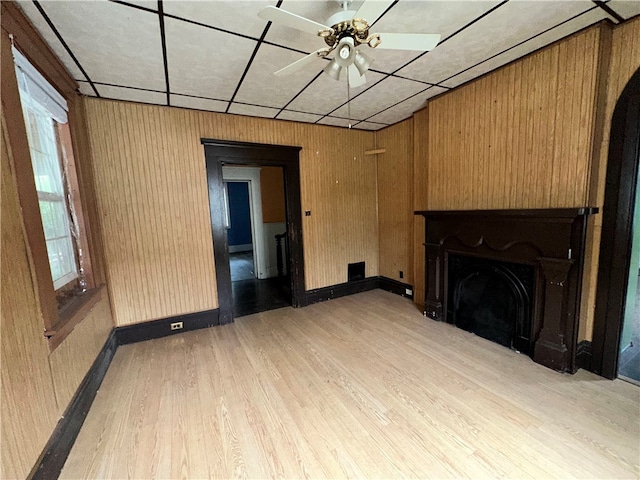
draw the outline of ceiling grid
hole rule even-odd
[[[448,0],[394,0],[378,10],[370,32],[439,33],[443,38],[431,52],[364,48],[375,63],[366,71],[366,84],[352,89],[348,98],[345,79],[338,82],[321,72],[330,58],[313,60],[291,76],[279,77],[272,73],[326,45],[321,38],[257,17],[264,7],[276,7],[322,24],[341,7],[335,0],[225,0],[203,1],[124,0],[70,1],[18,0],[18,4],[77,81],[82,95],[285,120],[376,130],[405,119],[424,106],[429,99],[603,20],[618,24],[640,14],[640,0]],[[358,11],[364,0],[353,0],[348,10]]]

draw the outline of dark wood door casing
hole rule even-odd
[[[283,168],[284,177],[286,220],[290,252],[288,269],[291,279],[292,307],[306,306],[306,290],[305,286],[300,186],[299,152],[302,147],[257,144],[209,139],[201,139],[205,149],[205,158],[209,192],[209,196],[219,309],[221,324],[233,322],[233,305],[227,233],[224,227],[224,206],[222,165],[231,165],[277,166]]]
[[[623,91],[615,107],[611,124],[600,249],[592,347],[592,357],[591,370],[607,378],[613,379],[617,377],[619,345],[625,311],[627,288],[630,271],[629,261],[632,247],[633,225],[640,151],[640,68],[632,77]]]

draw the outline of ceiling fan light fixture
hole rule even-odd
[[[342,67],[346,67],[350,66],[353,62],[355,54],[355,47],[353,38],[349,37],[343,37],[340,41],[336,49],[337,52],[334,60]]]
[[[342,68],[334,58],[323,70],[325,73],[335,80],[339,80],[342,70]]]
[[[356,51],[354,59],[354,63],[360,75],[364,75],[371,65],[373,63],[374,59],[368,56],[360,51]]]

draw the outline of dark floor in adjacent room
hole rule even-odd
[[[255,274],[253,256],[253,251],[246,251],[244,252],[229,253],[231,277],[232,282],[251,279],[255,278]]]
[[[284,307],[291,305],[291,297],[290,280],[288,276],[260,279],[255,278],[255,273],[252,252],[230,253],[230,264],[234,305],[234,317],[238,317]]]
[[[289,281],[289,276],[277,277],[261,280],[253,278],[246,280],[232,281],[232,288],[234,304],[234,316],[238,317],[251,314],[284,307],[291,305],[291,293]]]

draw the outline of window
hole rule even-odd
[[[61,132],[68,128],[67,119],[67,102],[21,54],[13,49],[20,96],[27,134],[31,159],[52,279],[59,301],[86,289],[79,257],[78,241],[79,235],[77,223],[73,221],[74,213],[69,187],[68,176],[76,172],[67,172],[65,152],[60,142]]]

